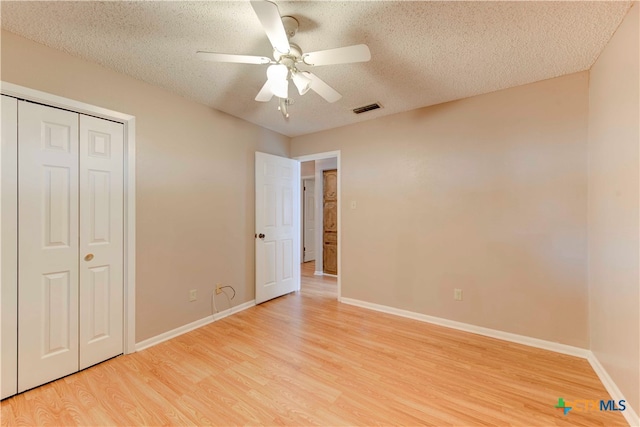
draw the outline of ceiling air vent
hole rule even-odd
[[[374,103],[368,105],[352,109],[355,114],[362,114],[362,113],[382,108],[380,104],[376,103]]]

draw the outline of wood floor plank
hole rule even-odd
[[[314,275],[314,263],[304,263],[302,290],[262,304],[132,355],[121,356],[59,380],[1,401],[1,426],[41,426],[254,425],[320,426],[389,425],[480,426],[484,425],[569,426],[611,426],[626,425],[621,413],[572,410],[566,415],[554,406],[560,396],[566,401],[610,399],[606,391],[586,360],[337,303],[335,278]]]

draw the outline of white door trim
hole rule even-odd
[[[122,123],[124,127],[125,158],[124,163],[124,187],[125,191],[124,208],[124,334],[124,354],[135,353],[135,217],[135,116],[129,115],[25,87],[2,81],[0,85],[0,90],[2,94],[25,100]],[[17,266],[3,266],[2,268],[16,268],[17,273]]]
[[[342,255],[341,243],[342,239],[341,222],[341,180],[342,176],[341,161],[341,150],[336,151],[333,151],[293,157],[295,159],[301,162],[320,160],[331,158],[336,158],[337,160],[338,177],[337,188],[338,210],[337,220],[338,234],[338,257],[337,261],[338,265],[337,286],[338,301],[342,300],[341,293],[341,285],[342,267],[341,263]]]
[[[16,99],[2,96],[2,146],[0,150],[0,203],[0,280],[2,284],[0,292],[1,313],[0,348],[0,370],[1,374],[0,389],[0,398],[3,399],[17,393],[17,351],[18,339],[17,330],[18,320],[17,275],[18,257],[17,250],[18,246],[17,237],[18,171],[17,167],[18,149],[18,131],[17,127],[18,113],[18,103]],[[10,341],[13,345],[7,346]]]

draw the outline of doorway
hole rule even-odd
[[[337,175],[335,184],[336,188],[335,206],[336,216],[335,220],[337,235],[335,249],[337,253],[335,265],[338,269],[335,278],[337,290],[337,300],[341,299],[341,258],[340,229],[341,225],[340,202],[341,187],[340,160],[340,151],[327,152],[296,157],[295,159],[301,162],[301,184],[306,179],[314,178],[314,192],[315,196],[314,209],[315,213],[314,217],[315,225],[314,241],[315,245],[313,253],[314,260],[303,264],[301,270],[303,274],[331,278],[331,274],[325,274],[323,263],[323,218],[324,214],[322,201],[324,170],[337,170]],[[301,242],[304,238],[304,226],[300,227]],[[301,224],[304,224],[304,214],[301,208]],[[301,245],[302,255],[304,260],[304,245]],[[313,267],[313,274],[308,270]],[[304,210],[304,202],[302,207]]]

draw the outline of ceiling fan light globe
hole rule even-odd
[[[297,72],[292,74],[292,79],[294,83],[297,88],[300,95],[304,95],[310,90],[311,86],[311,80],[306,76],[303,73]]]
[[[284,98],[284,99],[288,98],[288,88],[289,84],[288,80],[272,80],[270,88],[271,90],[274,95],[280,98]]]
[[[281,64],[270,65],[267,69],[267,79],[274,81],[286,81],[288,74],[289,70],[285,65]]]

